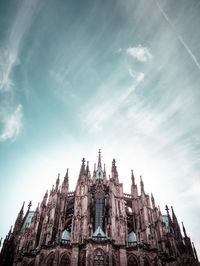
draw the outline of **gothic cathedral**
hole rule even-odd
[[[88,163],[83,159],[75,191],[69,193],[69,184],[68,169],[61,186],[59,175],[50,193],[46,192],[42,201],[35,211],[31,211],[31,201],[24,216],[24,203],[17,217],[13,230],[11,229],[4,241],[0,256],[0,266],[7,266],[11,265],[18,266],[32,265],[51,266],[65,266],[69,265],[76,266],[78,265],[83,266],[125,265],[124,266],[172,265],[182,254],[186,253],[198,261],[197,254],[194,245],[190,240],[183,225],[183,237],[175,214],[172,207],[172,215],[166,205],[166,214],[162,215],[160,210],[156,205],[153,195],[150,196],[145,193],[143,181],[140,178],[140,193],[138,193],[138,188],[134,177],[133,170],[131,177],[132,181],[130,194],[123,193],[123,184],[119,182],[118,173],[115,158],[112,162],[111,174],[107,178],[105,167],[102,167],[101,158],[101,153],[99,150],[98,161],[94,168],[93,175],[91,176]]]

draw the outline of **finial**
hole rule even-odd
[[[101,149],[99,149],[98,156],[98,167],[102,168],[101,167]]]
[[[87,161],[86,172],[89,173],[89,161]]]
[[[133,172],[133,170],[131,170],[131,173],[132,185],[135,185],[135,178]]]
[[[116,161],[117,160],[113,159],[112,164],[112,172],[115,172],[116,170]]]
[[[154,203],[154,197],[152,192],[151,195],[151,199]]]
[[[22,207],[20,211],[20,213],[23,213],[24,209],[25,202],[24,200]]]
[[[94,172],[96,172],[96,164],[94,164]]]
[[[30,208],[32,205],[32,201],[30,201],[28,205],[28,210],[30,210]]]
[[[64,182],[68,182],[68,169],[67,167],[66,173],[64,178]]]
[[[144,192],[144,185],[141,174],[140,177],[140,182],[141,192]]]
[[[182,221],[182,226],[185,238],[186,237],[187,237],[186,231],[184,225]]]
[[[169,215],[169,210],[168,205],[166,205],[165,210],[167,211],[167,215]]]
[[[11,226],[11,227],[8,234],[8,239],[9,239],[12,231],[12,227],[14,226]]]
[[[85,158],[83,158],[82,161],[82,165],[85,165]]]
[[[104,163],[104,172],[106,172],[106,165]]]
[[[174,211],[173,206],[171,206],[172,214],[173,219],[177,218],[176,217]]]
[[[39,201],[36,209],[36,212],[39,212],[39,208],[40,204]]]

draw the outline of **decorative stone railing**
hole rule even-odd
[[[138,245],[137,241],[130,241],[132,242],[128,242],[128,247],[136,247]]]
[[[106,239],[106,237],[102,236],[93,236],[92,239],[96,241],[105,241]]]

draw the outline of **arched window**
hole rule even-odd
[[[62,234],[62,240],[70,240],[70,232],[66,229],[65,229]]]
[[[144,258],[144,266],[150,266],[150,264],[147,258]]]
[[[104,258],[103,251],[99,249],[95,252],[94,260],[94,264],[92,265],[97,266],[104,266],[105,265],[104,262]]]
[[[61,259],[59,266],[70,266],[70,260],[67,254],[64,254]]]
[[[132,232],[128,234],[128,246],[136,246],[137,244],[136,234],[132,231]]]
[[[103,228],[103,223],[102,219],[103,213],[103,202],[102,197],[101,195],[97,195],[96,200],[95,216],[95,230],[100,226],[102,230]]]
[[[136,258],[132,255],[128,258],[128,266],[138,266],[139,265]]]
[[[47,259],[46,266],[53,266],[54,264],[55,257],[54,254],[50,254]]]

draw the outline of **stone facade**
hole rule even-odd
[[[75,191],[69,193],[69,186],[68,169],[61,186],[59,175],[49,195],[47,191],[43,199],[34,212],[30,210],[31,204],[29,204],[26,214],[24,216],[24,203],[17,217],[13,230],[11,229],[4,242],[0,257],[0,265],[11,265],[18,266],[31,265],[58,266],[70,265],[74,266],[78,265],[82,266],[101,265],[142,265],[171,265],[182,253],[187,253],[197,260],[197,255],[195,249],[186,233],[185,229],[183,224],[183,237],[175,214],[172,207],[172,215],[170,215],[168,207],[166,205],[166,215],[162,215],[160,210],[156,205],[153,195],[150,196],[145,193],[143,181],[140,178],[140,196],[138,193],[138,188],[132,171],[131,195],[123,192],[123,184],[119,182],[118,173],[115,160],[112,161],[111,175],[107,177],[105,167],[103,169],[101,162],[101,153],[99,150],[98,162],[94,169],[92,177],[89,170],[89,164],[83,159]]]

